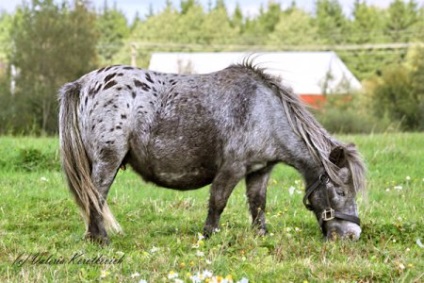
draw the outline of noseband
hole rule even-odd
[[[319,175],[319,179],[312,184],[312,185],[307,188],[303,201],[304,204],[307,209],[312,211],[313,209],[312,205],[309,202],[309,198],[312,193],[322,185],[325,185],[324,191],[326,204],[324,209],[321,213],[321,218],[319,218],[319,224],[324,232],[324,223],[331,220],[335,219],[339,219],[351,222],[356,224],[360,227],[360,219],[357,217],[352,215],[348,215],[337,211],[332,208],[330,203],[327,186],[330,180],[330,179],[326,173]]]

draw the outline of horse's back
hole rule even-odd
[[[81,79],[83,86],[80,101],[80,124],[83,139],[88,148],[88,153],[92,159],[116,155],[123,158],[122,162],[129,162],[135,170],[147,180],[152,181],[162,186],[180,189],[191,189],[200,187],[210,183],[223,163],[238,160],[253,168],[259,164],[264,164],[274,151],[264,141],[270,142],[271,129],[268,124],[276,124],[267,111],[273,111],[278,99],[253,71],[247,68],[228,68],[218,72],[204,75],[185,75],[165,74],[124,66],[113,66],[90,73]]]

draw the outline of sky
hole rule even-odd
[[[152,5],[154,12],[161,11],[165,6],[166,0],[107,0],[109,5],[116,3],[118,9],[122,11],[131,22],[137,11],[141,18],[148,13],[150,4]],[[231,14],[237,2],[239,3],[245,15],[250,16],[256,16],[262,3],[265,7],[270,0],[225,0],[226,6]],[[0,11],[12,12],[18,6],[25,0],[0,0]],[[297,6],[309,12],[314,12],[314,4],[317,0],[296,0]],[[341,4],[346,15],[350,16],[353,9],[353,4],[355,0],[339,0],[340,5]],[[385,8],[393,1],[389,0],[366,0],[368,4]],[[292,0],[274,0],[274,2],[279,2],[283,9],[291,5]],[[105,1],[106,0],[91,0],[96,7],[102,7]],[[209,2],[215,3],[215,0],[197,0],[206,8]],[[175,7],[179,7],[180,1],[182,0],[172,0]],[[421,8],[424,4],[424,0],[416,0]],[[57,2],[61,2],[61,0],[54,0]],[[28,3],[31,0],[27,0]]]

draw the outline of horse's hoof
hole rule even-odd
[[[108,237],[103,237],[99,235],[93,235],[88,233],[85,235],[85,239],[89,241],[100,245],[101,246],[108,246],[110,243],[110,241]]]

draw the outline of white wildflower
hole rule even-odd
[[[150,249],[150,253],[152,253],[152,254],[157,252],[161,249],[159,248],[154,246]]]
[[[174,279],[178,278],[178,273],[174,271],[170,271],[168,274],[168,279]]]
[[[201,257],[205,256],[204,255],[204,252],[198,250],[196,253],[196,256]]]
[[[238,283],[247,283],[250,281],[246,278],[244,277],[240,280],[236,282]]]
[[[137,283],[148,283],[148,281],[144,279],[142,279]]]
[[[399,186],[394,186],[394,189],[397,190],[401,190],[404,188],[402,186],[398,185]]]
[[[292,195],[293,195],[294,191],[295,191],[295,187],[291,186],[290,188],[289,186],[289,194]]]
[[[424,246],[420,239],[419,238],[416,240],[416,244],[421,248],[424,248]]]
[[[43,177],[40,178],[40,181],[43,182],[48,182],[48,179],[47,178],[43,176]]]
[[[136,272],[130,275],[132,276],[129,277],[133,278],[136,278],[140,276],[141,275],[137,272]]]
[[[212,272],[208,270],[204,270],[202,274],[203,276],[203,278],[210,278],[214,275],[213,274]]]
[[[410,181],[411,179],[411,177],[410,176],[406,176],[406,181]]]

